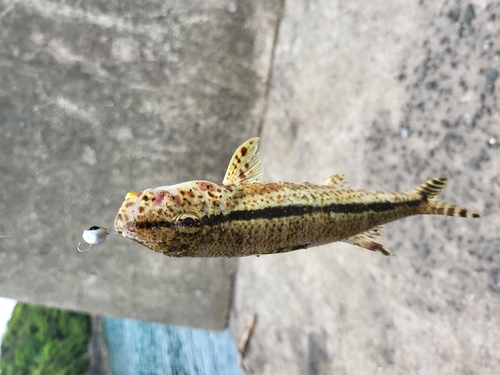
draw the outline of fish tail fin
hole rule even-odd
[[[437,199],[437,196],[442,192],[445,187],[447,182],[447,178],[435,178],[429,180],[409,191],[407,194],[417,196],[423,203],[421,206],[421,210],[420,214],[427,214],[459,217],[472,218],[479,218],[483,216],[483,214],[476,212],[467,209],[445,201]]]

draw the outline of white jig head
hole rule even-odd
[[[96,226],[92,226],[90,229],[84,230],[82,236],[85,241],[89,244],[88,248],[84,249],[80,247],[83,242],[78,242],[77,250],[80,252],[85,252],[89,250],[94,244],[99,244],[105,241],[109,233],[106,228]],[[113,234],[115,233],[110,233]]]

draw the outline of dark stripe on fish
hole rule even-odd
[[[133,227],[134,225],[136,229],[153,229],[168,228],[172,228],[176,227],[170,222],[164,221],[151,221],[137,222],[137,221],[133,223]],[[129,226],[128,224],[127,222],[127,226]]]
[[[332,204],[324,206],[310,206],[296,205],[272,207],[255,210],[233,211],[226,215],[221,214],[209,216],[204,216],[201,220],[204,225],[214,226],[229,221],[245,221],[255,219],[271,219],[319,213],[329,213],[360,214],[368,211],[377,212],[382,212],[392,210],[398,207],[404,206],[409,207],[416,207],[422,203],[421,199],[402,202],[388,202],[360,203]]]
[[[386,202],[358,203],[332,204],[324,206],[313,206],[295,205],[272,207],[255,210],[233,211],[226,215],[221,214],[209,216],[205,216],[201,218],[202,225],[215,226],[230,221],[246,221],[254,219],[271,219],[305,215],[319,213],[361,214],[369,211],[374,212],[380,212],[389,211],[399,207],[418,207],[422,202],[420,199],[400,202]],[[164,227],[172,228],[176,227],[170,222],[160,221],[151,222],[135,222],[136,229],[158,229]]]

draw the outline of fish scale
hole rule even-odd
[[[339,241],[350,243],[388,256],[393,255],[379,241],[383,224],[413,215],[428,214],[477,218],[483,215],[435,198],[446,185],[446,178],[432,179],[405,193],[398,193],[353,189],[344,182],[344,174],[333,175],[322,185],[307,183],[275,182],[261,182],[263,171],[258,146],[258,138],[252,138],[238,148],[231,159],[222,184],[205,181],[191,181],[176,185],[144,190],[139,193],[128,193],[115,219],[115,231],[157,252],[176,257],[233,257],[287,252]]]

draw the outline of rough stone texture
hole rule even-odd
[[[111,374],[106,347],[105,339],[103,331],[101,316],[91,315],[91,336],[88,345],[88,349],[87,353],[90,360],[90,366],[87,375],[106,375]]]
[[[239,262],[230,326],[238,340],[251,313],[258,313],[258,321],[245,362],[249,374],[499,374],[500,365],[500,294],[499,211],[500,194],[499,141],[500,2],[474,1],[291,1],[286,2],[277,43],[269,105],[261,141],[264,167],[269,180],[322,182],[333,173],[345,173],[347,182],[354,187],[405,191],[434,176],[450,177],[444,198],[484,212],[488,216],[480,220],[432,217],[414,217],[386,226],[386,246],[397,254],[394,259],[341,243],[287,254],[244,259]]]
[[[83,254],[75,251],[83,230],[93,224],[111,228],[117,210],[127,192],[195,179],[221,180],[231,154],[240,143],[257,132],[265,108],[267,87],[280,5],[278,1],[231,2],[223,0],[170,2],[160,1],[102,1],[0,0],[0,99],[1,149],[0,233],[16,236],[0,240],[0,294],[31,303],[221,330],[226,324],[235,261],[222,259],[207,260],[169,259],[121,238],[111,238],[103,245]]]

